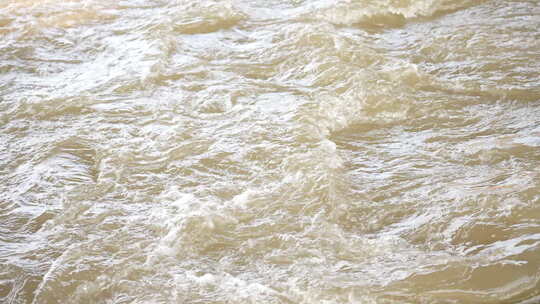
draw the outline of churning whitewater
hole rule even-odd
[[[540,297],[540,2],[536,0],[175,0],[3,0],[0,4],[0,302],[9,304],[102,303],[258,304],[425,303],[539,303]]]

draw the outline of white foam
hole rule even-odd
[[[466,0],[459,1],[439,0],[412,0],[400,1],[384,0],[386,1],[374,0],[319,0],[310,4],[308,12],[303,11],[299,14],[304,18],[324,20],[335,24],[346,25],[350,25],[367,21],[373,18],[382,17],[400,16],[406,19],[431,16],[440,11],[461,8],[474,2]]]

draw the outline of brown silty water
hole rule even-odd
[[[540,303],[540,1],[407,0],[269,0],[193,1],[3,0],[0,4],[0,303],[438,303]]]

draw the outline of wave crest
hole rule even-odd
[[[441,12],[465,8],[475,3],[470,0],[387,0],[383,1],[369,0],[322,0],[314,3],[310,6],[309,11],[300,15],[308,19],[314,19],[323,20],[338,25],[349,25],[361,23],[369,23],[375,25],[390,25],[403,22],[407,19],[423,17],[429,17]]]

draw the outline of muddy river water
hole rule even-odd
[[[1,0],[0,5],[0,303],[92,303],[232,303],[337,304],[346,303],[540,303],[540,1],[536,0],[188,0]]]

